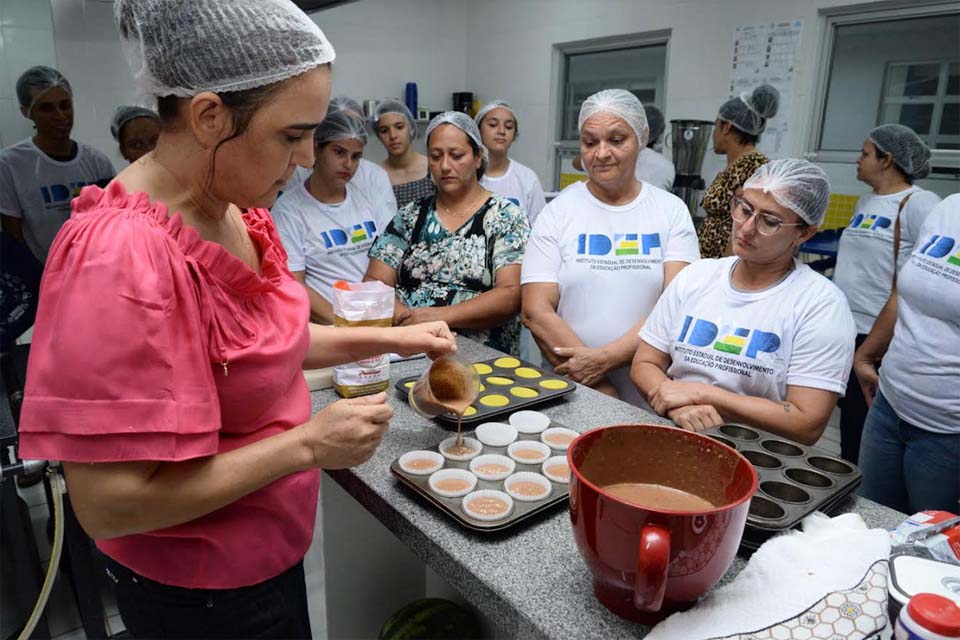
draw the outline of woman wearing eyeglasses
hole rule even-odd
[[[846,300],[837,287],[795,258],[797,247],[816,233],[828,204],[829,184],[822,169],[804,160],[782,159],[764,165],[745,183],[743,193],[731,200],[734,257],[702,260],[681,271],[663,294],[639,334],[641,339],[632,367],[632,379],[653,409],[685,429],[698,431],[727,422],[742,422],[809,445],[817,441],[826,425],[838,398],[844,394],[854,349],[855,325]]]

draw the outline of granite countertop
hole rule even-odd
[[[391,387],[389,402],[396,412],[385,438],[370,462],[349,470],[328,472],[340,485],[400,539],[427,565],[499,627],[500,636],[531,638],[591,637],[616,638],[637,638],[646,635],[648,627],[621,619],[605,609],[593,596],[591,576],[576,547],[567,509],[561,507],[500,533],[478,533],[463,528],[401,484],[388,470],[392,461],[407,451],[433,447],[451,433],[414,413]],[[578,432],[609,424],[642,422],[668,424],[667,420],[584,387],[579,387],[570,396],[538,410]],[[904,515],[859,497],[850,499],[844,508],[858,512],[869,526],[891,528],[903,520]],[[484,360],[502,354],[461,337],[458,353],[470,361]],[[421,373],[429,362],[424,359],[393,363],[392,380]],[[338,398],[332,388],[312,393],[313,409],[318,410]],[[720,584],[728,583],[745,566],[746,559],[739,555]]]

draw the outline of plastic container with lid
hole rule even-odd
[[[894,636],[895,640],[950,640],[960,638],[960,607],[952,600],[940,595],[928,593],[922,593],[913,596],[901,611],[895,629]]]

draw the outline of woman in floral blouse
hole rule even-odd
[[[487,154],[475,122],[460,112],[448,112],[434,118],[426,132],[430,172],[438,188],[438,194],[414,201],[401,209],[369,251],[370,262],[365,279],[381,281],[397,289],[397,302],[394,323],[400,325],[415,324],[428,318],[444,320],[460,333],[501,351],[517,354],[519,345],[520,267],[529,233],[526,214],[511,202],[484,189],[479,182],[487,163]]]

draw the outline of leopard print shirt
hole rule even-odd
[[[729,244],[732,230],[732,220],[729,213],[730,202],[733,195],[760,166],[767,163],[769,159],[760,151],[752,151],[741,156],[730,166],[719,173],[705,193],[702,203],[707,215],[699,229],[700,254],[702,258],[719,258],[723,256]]]

